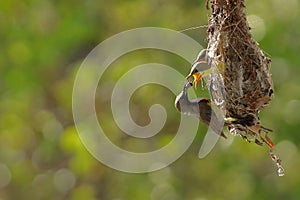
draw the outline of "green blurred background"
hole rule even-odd
[[[1,92],[0,105],[0,199],[66,199],[79,200],[83,199],[124,200],[162,200],[275,199],[300,199],[300,157],[299,153],[300,139],[300,72],[299,68],[300,58],[298,54],[300,50],[300,2],[296,0],[286,2],[281,0],[247,1],[247,12],[254,36],[259,42],[261,47],[273,60],[271,70],[274,82],[275,95],[269,106],[260,113],[262,124],[275,130],[271,137],[276,144],[276,152],[282,159],[287,174],[283,177],[277,177],[276,168],[269,156],[267,147],[245,142],[239,137],[230,136],[227,141],[221,139],[209,156],[201,160],[196,157],[207,128],[201,124],[196,138],[190,148],[182,157],[165,169],[150,174],[126,174],[109,168],[99,162],[90,155],[80,141],[73,123],[72,112],[72,90],[74,78],[83,59],[97,44],[119,32],[137,27],[152,26],[180,30],[207,24],[209,13],[205,8],[205,0],[113,0],[109,1],[99,0],[52,1],[40,0],[11,0],[0,2],[0,88]],[[162,147],[172,139],[177,129],[180,115],[173,107],[174,95],[165,88],[155,85],[150,85],[138,89],[132,99],[131,108],[136,111],[131,114],[139,125],[149,124],[148,109],[154,102],[164,105],[168,113],[168,120],[163,130],[152,139],[140,141],[127,136],[118,129],[111,115],[109,99],[96,98],[96,107],[98,114],[102,116],[100,122],[111,140],[122,148],[139,152]],[[104,84],[105,90],[98,91],[99,95],[109,95],[114,84],[122,74],[138,64],[156,62],[171,66],[185,75],[189,70],[187,62],[169,53],[151,50],[133,52],[121,58],[110,67],[105,77],[98,85]],[[201,28],[184,32],[206,47],[205,29]],[[198,95],[207,96],[206,92],[198,91]]]

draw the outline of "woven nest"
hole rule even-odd
[[[258,46],[257,42],[252,38],[246,18],[244,0],[214,0],[211,2],[212,14],[209,20],[209,26],[207,30],[208,36],[208,57],[214,65],[220,65],[221,62],[225,67],[221,74],[223,80],[226,97],[226,117],[242,119],[243,123],[231,125],[228,127],[231,133],[240,135],[245,139],[250,141],[251,135],[258,144],[265,142],[270,146],[273,145],[267,136],[261,137],[262,132],[268,133],[270,130],[261,126],[258,115],[259,111],[263,109],[270,101],[273,91],[273,84],[269,70],[271,59],[265,56],[263,52]]]
[[[227,118],[233,118],[238,119],[239,123],[231,123],[228,128],[232,134],[242,136],[242,138],[248,141],[254,141],[261,146],[264,142],[270,147],[269,152],[273,161],[276,163],[278,170],[278,176],[284,176],[284,170],[281,164],[281,160],[273,153],[272,149],[274,145],[268,135],[271,130],[262,126],[259,119],[259,112],[270,102],[273,91],[273,84],[269,70],[271,62],[271,59],[265,56],[263,52],[258,46],[257,42],[253,39],[246,18],[244,0],[211,0],[211,4],[212,14],[209,20],[207,32],[208,45],[207,50],[208,61],[214,66],[224,66],[224,70],[219,70],[220,78],[223,83],[225,94],[225,102],[222,108]],[[211,97],[214,102],[218,103],[217,98]],[[215,92],[210,88],[214,88],[209,86],[211,95]],[[216,84],[214,80],[209,84]]]

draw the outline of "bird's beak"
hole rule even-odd
[[[196,88],[199,81],[202,77],[202,74],[201,73],[197,73],[192,75],[194,79],[194,81],[193,81]]]
[[[192,77],[194,78],[193,82],[195,87],[196,87],[198,83],[201,79],[203,77],[203,73],[198,73],[192,74],[190,73],[187,77],[186,75],[186,79],[188,79]]]
[[[188,79],[192,77],[193,75],[191,73],[189,74],[184,78],[187,79]]]

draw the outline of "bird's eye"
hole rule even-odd
[[[197,71],[199,70],[195,69],[193,70],[193,74],[195,74],[199,72]]]

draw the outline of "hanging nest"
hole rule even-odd
[[[262,126],[259,119],[259,112],[270,102],[273,91],[273,84],[269,70],[271,62],[271,59],[265,56],[263,52],[259,47],[257,42],[252,37],[249,25],[246,19],[244,0],[211,0],[211,5],[212,13],[209,22],[207,32],[208,45],[207,50],[208,61],[215,66],[224,66],[224,69],[219,71],[224,85],[225,97],[226,100],[224,105],[226,118],[234,118],[239,119],[240,124],[232,124],[228,126],[229,131],[235,135],[239,135],[244,139],[248,141],[253,141],[261,146],[265,142],[270,148],[270,154],[277,165],[279,175],[283,175],[283,170],[280,164],[280,159],[272,153],[272,149],[274,145],[268,135],[271,130]]]

